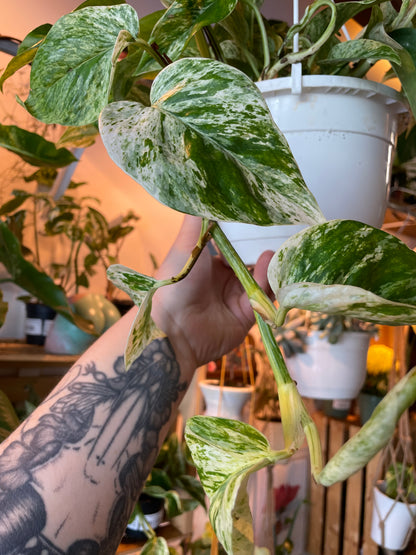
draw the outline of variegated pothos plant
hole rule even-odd
[[[31,63],[31,93],[23,104],[36,117],[46,122],[79,127],[98,122],[102,139],[112,159],[158,200],[176,210],[201,217],[201,236],[181,274],[163,282],[121,266],[110,267],[109,277],[141,307],[129,337],[126,352],[127,368],[152,339],[161,335],[150,316],[153,292],[187,275],[207,242],[213,239],[241,282],[251,302],[278,387],[285,443],[282,451],[273,451],[262,434],[245,424],[224,419],[196,416],[187,422],[186,437],[210,503],[210,519],[218,537],[228,553],[254,553],[251,515],[245,486],[251,472],[291,456],[306,437],[310,449],[313,477],[324,486],[346,478],[367,463],[387,442],[401,413],[416,399],[416,369],[412,370],[383,400],[368,423],[323,468],[318,433],[290,377],[273,334],[273,326],[281,326],[288,311],[294,307],[332,314],[347,315],[378,323],[399,325],[416,324],[416,254],[395,238],[379,230],[354,221],[326,221],[304,182],[286,141],[273,121],[253,79],[231,65],[237,51],[255,73],[254,57],[238,39],[237,27],[255,21],[264,47],[264,75],[283,70],[289,63],[307,60],[310,65],[334,64],[339,69],[351,55],[362,65],[380,57],[390,59],[408,95],[414,90],[414,51],[389,37],[383,22],[388,21],[391,29],[412,28],[414,2],[403,2],[405,9],[395,15],[389,2],[373,0],[335,4],[326,0],[317,0],[297,27],[288,32],[287,38],[307,30],[317,41],[294,57],[287,53],[271,61],[266,29],[259,14],[260,0],[177,0],[139,22],[135,9],[119,0],[89,0],[51,26],[44,26],[28,35],[0,79],[0,85],[24,64]],[[287,241],[273,257],[267,274],[279,305],[277,309],[253,278],[216,222],[221,220],[246,222],[262,225],[303,223],[309,227]],[[348,47],[334,43],[337,31],[346,20],[368,6],[374,6],[372,19],[362,41],[352,46],[354,54],[347,54]],[[154,79],[148,100],[142,101],[144,91],[136,86],[139,76]],[[224,39],[220,48],[214,32]],[[216,55],[229,63],[212,59]]]

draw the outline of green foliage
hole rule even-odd
[[[416,503],[416,476],[414,467],[411,465],[405,465],[401,462],[397,462],[393,465],[390,465],[386,472],[384,479],[385,487],[385,492],[390,498],[408,502],[411,503]]]
[[[163,283],[118,265],[109,272],[141,308],[126,349],[136,357],[158,331],[151,319],[151,300],[156,289],[187,276],[203,248],[212,238],[241,282],[252,305],[278,387],[286,449],[273,453],[261,435],[250,427],[221,419],[192,419],[187,428],[187,439],[202,482],[211,498],[210,514],[216,533],[229,553],[253,552],[246,484],[251,471],[291,455],[306,434],[310,451],[312,471],[318,482],[327,485],[344,479],[364,465],[388,441],[402,412],[416,400],[415,370],[409,373],[382,401],[367,424],[322,470],[319,436],[291,380],[269,324],[281,327],[288,311],[294,308],[392,325],[416,323],[416,254],[392,236],[358,222],[326,221],[305,185],[285,140],[273,122],[261,96],[251,80],[289,75],[292,63],[302,63],[302,73],[364,76],[377,59],[389,59],[415,115],[416,89],[414,3],[404,1],[398,12],[388,0],[367,0],[335,3],[329,0],[315,0],[297,26],[288,27],[282,22],[266,21],[259,12],[262,2],[210,0],[177,0],[144,20],[142,28],[130,5],[87,2],[58,21],[38,42],[29,37],[21,53],[5,69],[0,84],[26,62],[32,62],[31,92],[24,106],[42,121],[80,127],[94,125],[98,119],[103,140],[112,158],[153,196],[175,210],[202,217],[201,235],[188,263],[178,275]],[[280,305],[277,310],[242,263],[217,224],[218,219],[266,225],[299,222],[312,226],[290,239],[275,255],[269,269],[269,279]],[[367,8],[371,10],[370,20],[358,39],[342,44],[339,32],[344,23]],[[149,489],[157,496],[171,489],[166,469],[155,469]],[[89,207],[88,225],[99,235],[105,225],[95,207]],[[49,233],[62,232],[71,225],[65,210],[50,225]],[[14,230],[22,227],[23,205],[17,202],[12,211]],[[166,550],[153,536],[146,550],[156,552]],[[92,250],[82,263],[89,269],[97,262]],[[177,509],[177,498],[170,494],[166,497],[173,512]],[[151,89],[139,77],[155,78]],[[292,42],[298,34],[300,50],[295,53]]]
[[[19,426],[20,422],[16,412],[7,396],[4,392],[0,390],[0,442],[4,440],[12,432]]]

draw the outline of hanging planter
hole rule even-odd
[[[385,481],[378,481],[373,489],[374,498],[371,533],[371,538],[379,545],[387,549],[399,551],[406,547],[416,523],[416,501],[413,503],[406,503],[397,499],[393,499],[384,493],[385,487]]]
[[[378,227],[382,225],[386,208],[395,147],[398,134],[399,114],[406,111],[402,98],[394,89],[378,83],[351,77],[323,75],[302,76],[300,93],[292,93],[292,77],[265,80],[257,83],[276,123],[286,138],[308,187],[314,195],[326,219],[352,219]],[[245,224],[223,223],[221,226],[246,264],[254,264],[260,253],[267,249],[276,251],[285,240],[305,226],[289,225],[266,227]]]
[[[206,405],[205,415],[210,416],[217,416],[244,421],[243,408],[252,396],[255,388],[251,385],[246,385],[241,387],[221,386],[219,380],[211,380],[207,379],[200,382],[199,386]]]
[[[286,363],[292,378],[297,384],[299,392],[302,396],[317,399],[352,399],[356,398],[365,380],[367,355],[370,337],[368,332],[343,332],[337,343],[331,344],[326,337],[322,337],[321,331],[312,331],[307,335],[305,352],[287,358]]]

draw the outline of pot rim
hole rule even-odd
[[[308,93],[329,93],[343,95],[351,95],[366,98],[375,98],[396,112],[401,113],[409,111],[408,105],[404,96],[399,92],[391,87],[377,82],[355,77],[328,75],[302,75],[302,91],[299,96]],[[263,94],[279,91],[287,94],[292,92],[292,77],[282,77],[256,82],[256,85]]]
[[[245,393],[250,392],[254,392],[256,386],[249,384],[242,386],[225,386],[227,385],[220,386],[219,379],[204,379],[199,382],[199,386],[208,389],[222,389],[223,391],[238,392]]]

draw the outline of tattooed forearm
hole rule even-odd
[[[170,420],[180,392],[184,391],[187,384],[181,381],[180,371],[168,339],[158,339],[153,342],[136,361],[129,372],[125,373],[122,356],[113,364],[113,373],[101,371],[94,362],[74,369],[62,388],[55,390],[42,406],[42,414],[38,417],[34,414],[21,428],[20,437],[8,443],[0,453],[0,554],[23,554],[91,553],[109,554],[115,552],[134,504],[156,458],[161,440],[161,430]],[[82,502],[79,507],[75,499],[83,493]]]

